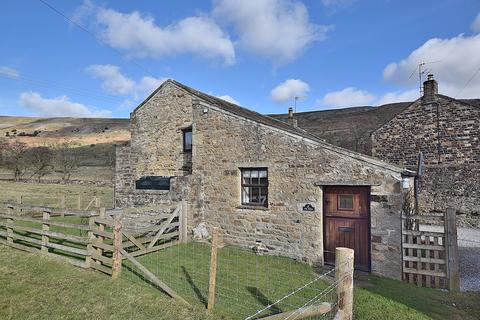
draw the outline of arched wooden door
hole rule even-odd
[[[323,190],[324,192],[324,233],[325,263],[330,264],[335,264],[335,256],[334,252],[336,247],[346,247],[354,249],[355,257],[355,269],[370,272],[370,187],[360,186],[325,186]]]

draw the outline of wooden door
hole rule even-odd
[[[335,264],[335,247],[346,247],[354,249],[355,257],[354,265],[356,269],[369,272],[370,268],[370,187],[336,186],[324,187],[324,237],[325,263],[331,264]]]

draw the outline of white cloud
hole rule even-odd
[[[102,87],[107,93],[115,95],[126,95],[130,93],[135,87],[135,82],[132,80],[126,77],[120,72],[120,68],[117,66],[107,64],[109,65],[92,65],[86,68],[87,72],[97,78],[101,78],[103,80]]]
[[[11,67],[5,66],[0,66],[0,75],[3,75],[12,78],[16,79],[20,78],[20,72],[17,70]]]
[[[129,13],[121,13],[112,9],[98,8],[96,15],[96,19],[99,37],[107,44],[117,49],[123,50],[129,55],[135,57],[150,57],[157,58],[186,53],[193,53],[209,59],[222,59],[226,65],[234,64],[235,60],[235,53],[233,44],[229,38],[212,19],[202,16],[188,17],[164,27],[157,25],[153,17],[147,15],[143,15],[137,11]]]
[[[480,73],[471,80],[468,86],[464,88],[466,84],[480,66],[480,34],[469,36],[461,35],[448,39],[433,38],[427,41],[421,46],[413,51],[409,56],[397,62],[392,63],[386,66],[384,70],[384,79],[387,81],[405,88],[410,88],[418,81],[418,77],[409,78],[413,71],[417,70],[419,62],[434,62],[424,66],[434,74],[439,84],[439,93],[451,96],[457,98],[478,98],[480,90]]]
[[[340,108],[356,106],[368,105],[372,103],[376,100],[376,96],[364,90],[360,90],[356,88],[352,87],[348,87],[342,90],[330,92],[325,95],[321,101],[319,101],[322,105],[334,108]]]
[[[38,93],[34,92],[24,92],[20,95],[19,104],[23,107],[30,109],[35,115],[49,117],[107,117],[111,117],[111,112],[107,110],[92,110],[82,104],[73,102],[66,96],[62,96],[50,99],[44,98]]]
[[[239,102],[229,95],[224,95],[220,96],[216,96],[219,98],[231,103],[241,106],[241,104]]]
[[[310,89],[309,85],[301,80],[297,79],[288,79],[271,90],[271,97],[275,102],[282,103],[292,99],[295,97],[305,97],[307,93],[308,93]]]
[[[107,93],[120,96],[133,96],[133,99],[127,99],[128,103],[134,100],[138,100],[147,96],[160,86],[167,78],[158,78],[150,76],[144,76],[137,82],[126,76],[122,73],[119,66],[107,64],[108,65],[92,65],[86,68],[86,71],[94,77],[103,79],[102,87]]]
[[[158,88],[163,82],[167,80],[166,78],[157,78],[149,76],[145,76],[138,82],[136,86],[136,90],[141,94],[148,95],[150,94]]]
[[[317,105],[321,107],[336,108],[341,108],[362,106],[371,105],[376,105],[376,106],[390,103],[401,102],[410,102],[419,98],[419,94],[418,89],[402,90],[387,93],[379,95],[363,90],[352,87],[348,87],[341,90],[327,93],[323,98],[317,101]]]
[[[297,58],[311,43],[325,39],[331,26],[318,25],[310,22],[307,8],[300,2],[289,0],[252,0],[248,1],[228,0],[216,0],[214,3],[213,16],[232,24],[240,38],[240,42],[246,49],[271,59],[278,64],[284,64]]]
[[[476,17],[471,27],[473,32],[478,33],[480,33],[480,12]]]
[[[409,90],[401,90],[394,92],[390,92],[386,93],[379,97],[379,99],[373,104],[376,105],[381,105],[390,103],[401,102],[409,102],[414,101],[419,98],[420,94],[418,89],[411,89]]]

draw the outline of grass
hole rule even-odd
[[[180,305],[173,304],[171,299],[152,288],[130,282],[124,279],[113,282],[108,277],[96,272],[82,270],[49,258],[22,252],[11,248],[0,245],[0,319],[140,319],[163,319],[167,320],[184,319],[217,319],[219,318],[208,314],[202,309],[196,309],[190,310]]]
[[[311,267],[287,258],[268,256],[257,256],[250,252],[233,247],[226,247],[219,250],[216,305],[214,314],[208,314],[204,311],[207,297],[209,254],[208,245],[199,242],[179,245],[138,258],[142,263],[192,304],[194,309],[187,309],[176,303],[151,285],[147,285],[134,267],[125,262],[120,281],[112,282],[108,277],[97,272],[86,271],[43,256],[25,253],[5,246],[0,247],[0,319],[6,319],[148,319],[242,319],[313,279],[315,275]],[[480,318],[479,294],[450,293],[432,289],[420,288],[399,281],[368,275],[358,279],[354,295],[354,319],[458,319],[467,320]],[[277,306],[277,312],[292,309],[302,305],[328,286],[327,282],[319,281]],[[335,291],[324,296],[323,301],[335,298]]]
[[[217,281],[216,311],[230,318],[240,319],[251,314],[312,280],[316,276],[312,267],[287,258],[270,256],[257,256],[251,252],[232,247],[226,247],[219,250]],[[361,278],[355,290],[354,301],[354,319],[393,319],[397,320],[410,319],[480,319],[479,294],[450,293],[439,290],[421,288],[399,281],[370,275]],[[200,243],[188,243],[137,258],[142,263],[186,299],[197,305],[204,305],[207,297],[208,279],[209,253],[208,246]],[[318,281],[281,303],[276,311],[291,310],[302,305],[317,295],[328,286],[328,282]],[[141,279],[135,273],[135,269],[124,268],[123,276],[137,282]],[[323,296],[322,301],[335,301],[335,291]]]
[[[84,209],[95,195],[100,198],[100,205],[109,208],[113,206],[113,187],[86,185],[69,185],[47,184],[25,183],[20,182],[16,183],[11,181],[0,181],[0,204],[8,202],[17,202],[20,195],[22,195],[24,204],[44,206],[55,207],[60,207],[60,196],[65,196],[66,208],[77,208],[78,195],[81,194],[81,205]]]

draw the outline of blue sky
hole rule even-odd
[[[460,98],[480,98],[480,2],[476,0],[427,0],[423,1],[353,0],[256,0],[246,1],[224,0],[202,1],[75,1],[43,0],[76,23],[69,22],[39,0],[4,1],[0,15],[0,115],[52,116],[101,116],[126,117],[163,79],[172,78],[207,93],[236,101],[243,106],[265,113],[283,113],[292,105],[294,96],[299,96],[297,111],[317,110],[362,105],[377,105],[389,102],[412,100],[418,97],[418,74],[410,76],[420,62],[432,62],[424,67],[434,73],[441,93]]]

